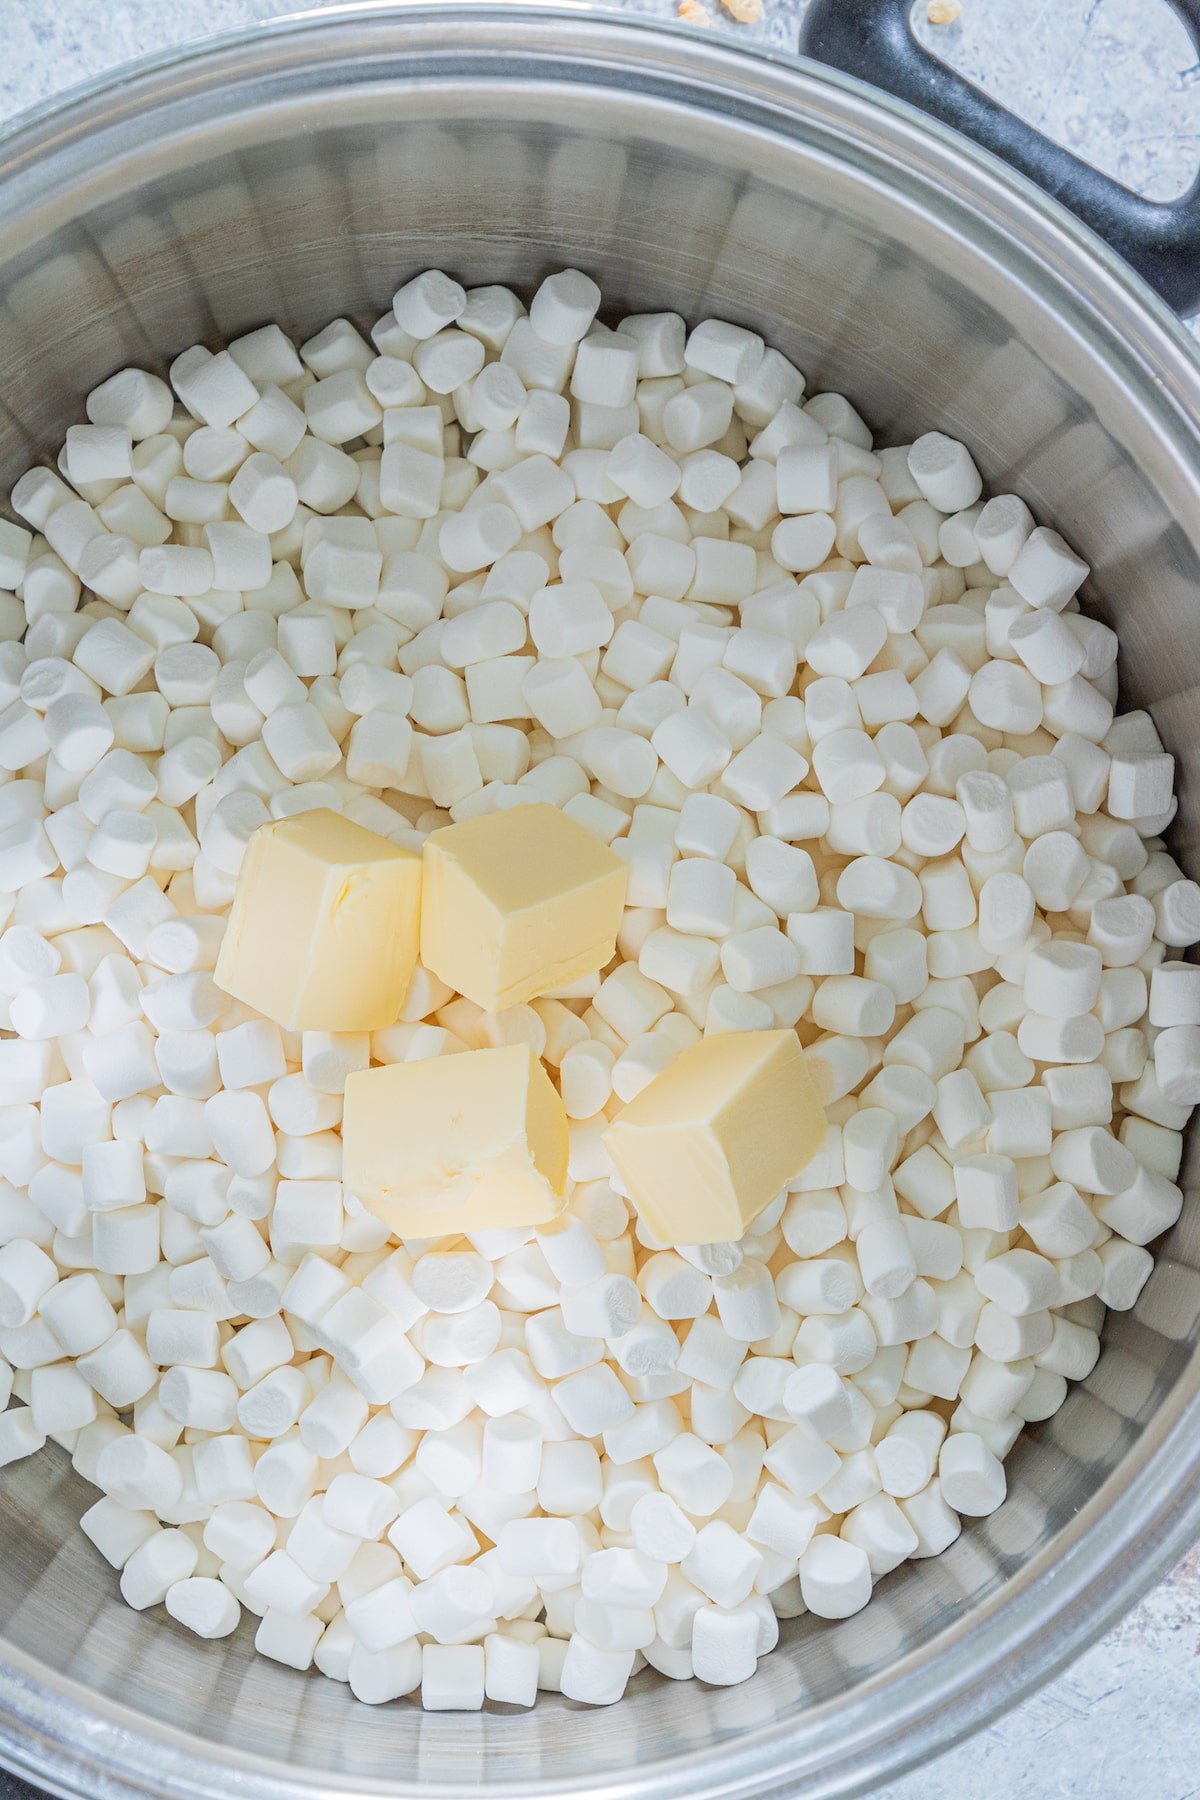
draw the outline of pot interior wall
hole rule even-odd
[[[504,87],[467,69],[397,91],[333,62],[268,113],[233,91],[215,132],[182,87],[171,121],[130,114],[53,186],[17,188],[18,206],[0,228],[0,483],[56,448],[94,382],[129,361],[161,369],[178,350],[275,319],[302,337],[339,312],[369,322],[408,273],[438,263],[469,284],[497,280],[528,289],[551,268],[577,262],[603,283],[608,309],[677,308],[693,319],[711,313],[753,324],[808,372],[810,390],[842,388],[888,442],[937,423],[972,443],[991,483],[1015,487],[1074,539],[1095,565],[1094,604],[1122,629],[1127,693],[1152,704],[1185,768],[1196,747],[1196,517],[1175,523],[1183,478],[1170,449],[1140,414],[1120,345],[1044,290],[1000,238],[934,216],[920,180],[899,181],[870,150],[856,151],[798,112],[773,123],[718,117],[698,91],[690,108],[638,78],[576,80],[514,60]],[[723,1693],[642,1676],[616,1714],[584,1711],[548,1696],[532,1717],[442,1716],[355,1706],[346,1689],[257,1660],[246,1627],[227,1644],[202,1645],[161,1616],[131,1614],[116,1596],[116,1577],[74,1529],[91,1493],[57,1452],[6,1470],[0,1502],[0,1624],[8,1641],[89,1687],[212,1744],[351,1781],[603,1783],[667,1756],[708,1751],[880,1677],[899,1657],[925,1649],[1066,1527],[1116,1469],[1186,1364],[1200,1308],[1196,1217],[1191,1209],[1135,1313],[1112,1322],[1102,1363],[1053,1421],[1029,1432],[1010,1459],[1011,1497],[1000,1513],[971,1527],[948,1554],[890,1576],[865,1614],[837,1626],[796,1620],[750,1685]],[[1185,784],[1184,855],[1195,833],[1195,781]]]

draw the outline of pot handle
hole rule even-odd
[[[925,49],[917,40],[910,27],[912,0],[811,0],[798,34],[800,52],[826,65],[861,78],[911,104],[964,134],[1027,176],[1106,240],[1177,312],[1185,316],[1200,309],[1200,177],[1180,200],[1162,204],[1141,198],[1037,132]],[[1200,0],[1170,1],[1200,52]]]

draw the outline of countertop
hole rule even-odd
[[[1200,1547],[1113,1631],[1059,1678],[1002,1720],[907,1778],[880,1790],[875,1800],[979,1800],[995,1794],[1186,1800],[1200,1794],[1195,1725],[1200,1688]],[[1155,199],[1170,199],[1190,185],[1200,159],[1200,60],[1164,0],[965,0],[956,25],[930,27],[919,7],[918,30],[949,61],[1026,119],[1122,181]],[[0,120],[136,55],[287,11],[286,0],[0,0]],[[705,0],[712,27],[780,48],[791,48],[805,0],[767,0],[760,23],[739,28],[714,0]],[[661,17],[675,16],[676,0],[626,0],[626,9]],[[0,1800],[29,1800],[30,1790],[0,1774]]]

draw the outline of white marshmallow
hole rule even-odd
[[[1087,564],[1073,552],[1058,533],[1048,528],[1040,527],[1032,531],[1009,566],[1007,577],[1017,594],[1031,606],[1061,612],[1090,572]]]
[[[809,1611],[822,1618],[845,1618],[862,1609],[870,1598],[872,1587],[871,1569],[865,1551],[847,1539],[823,1535],[814,1539],[799,1560],[799,1577],[802,1596]]]

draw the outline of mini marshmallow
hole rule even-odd
[[[1107,1130],[1099,1126],[1088,1126],[1060,1133],[1055,1139],[1050,1155],[1054,1173],[1060,1180],[1067,1181],[1084,1192],[1095,1194],[1115,1194],[1128,1187],[1136,1174],[1136,1164],[1130,1152]]]
[[[1031,606],[1061,612],[1089,573],[1088,566],[1069,547],[1058,533],[1048,528],[1038,527],[1029,534],[1007,571],[1007,578],[1019,596]]]
[[[1109,771],[1107,809],[1112,818],[1136,820],[1165,813],[1171,805],[1174,776],[1174,758],[1162,752],[1132,748],[1113,755]]]
[[[586,337],[600,305],[601,293],[593,280],[579,270],[568,269],[547,277],[538,288],[530,304],[529,319],[534,331],[548,343],[558,345],[577,344]]]
[[[1194,883],[1181,879],[1168,883],[1152,897],[1156,921],[1155,934],[1162,943],[1174,948],[1184,947],[1200,939],[1200,891]]]
[[[1025,735],[1037,729],[1042,720],[1042,697],[1039,683],[1024,668],[1012,663],[993,661],[985,664],[972,676],[969,692],[969,705],[981,724],[1010,735]]]
[[[969,453],[962,444],[940,433],[930,433],[917,439],[910,448],[907,459],[909,471],[925,498],[942,512],[953,513],[973,505],[981,490],[981,479]]]
[[[1064,617],[1047,608],[1033,611],[1014,620],[1008,634],[1008,643],[1028,670],[1044,685],[1068,682],[1083,669],[1086,658],[1085,649]]]
[[[1200,1093],[1200,1027],[1193,1025],[1172,1025],[1160,1032],[1154,1043],[1154,1069],[1160,1091],[1169,1103],[1188,1107],[1196,1103],[1193,1096]]]
[[[938,1472],[942,1495],[947,1505],[968,1516],[982,1516],[995,1510],[1005,1498],[1006,1484],[1002,1465],[975,1433],[956,1432],[947,1437],[939,1455]]]
[[[457,320],[467,307],[467,294],[459,284],[438,270],[428,270],[413,278],[393,295],[392,308],[397,325],[412,338],[423,341]]]
[[[775,1611],[848,1617],[899,1560],[935,1553],[1004,1498],[1003,1456],[1024,1419],[1048,1418],[1096,1360],[1100,1306],[1133,1307],[1152,1268],[1146,1245],[1180,1216],[1181,1127],[1200,1090],[1200,1016],[1191,967],[1169,954],[1200,938],[1197,890],[1148,838],[1169,823],[1175,766],[1146,713],[1113,716],[1115,634],[1074,608],[1086,566],[1013,495],[987,501],[967,448],[937,432],[882,455],[842,395],[803,400],[801,375],[743,327],[659,314],[598,326],[599,289],[579,270],[551,276],[531,303],[428,270],[407,283],[367,341],[341,319],[295,350],[275,326],[176,360],[171,378],[193,418],[175,431],[167,384],[128,370],[96,390],[64,456],[83,498],[44,469],[18,483],[17,509],[49,544],[0,523],[0,587],[21,588],[30,631],[0,648],[0,843],[12,898],[0,948],[3,1209],[0,1306],[19,1405],[6,1415],[0,1461],[77,1434],[76,1465],[106,1490],[86,1525],[138,1606],[159,1603],[200,1636],[226,1635],[250,1603],[261,1653],[344,1680],[366,1704],[416,1691],[430,1708],[532,1703],[540,1686],[606,1705],[641,1664],[722,1684],[746,1679],[776,1638]],[[374,1034],[286,1034],[225,1001],[210,979],[248,837],[265,823],[324,806],[415,849],[430,829],[541,795],[569,812],[627,863],[627,906],[613,965],[529,1006],[487,1017],[419,970],[395,1026]],[[338,1181],[342,1087],[355,1068],[519,1040],[544,1057],[570,1125],[568,1205],[555,1223],[396,1246]],[[604,1125],[704,1032],[800,1027],[830,1118],[819,1152],[738,1244],[663,1247],[635,1216],[601,1147]]]
[[[871,1570],[865,1551],[849,1540],[823,1535],[814,1539],[799,1560],[799,1577],[802,1596],[809,1611],[822,1618],[845,1618],[862,1609],[870,1598],[872,1586]]]
[[[1145,954],[1155,933],[1156,921],[1153,905],[1145,897],[1137,894],[1124,894],[1100,900],[1092,907],[1087,929],[1088,943],[1096,948],[1106,969],[1124,968],[1137,961]]]

